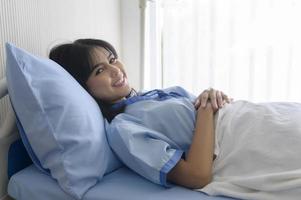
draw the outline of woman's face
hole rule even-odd
[[[114,103],[119,101],[125,98],[131,91],[123,65],[120,61],[116,59],[112,53],[101,47],[97,47],[92,53],[92,58],[93,70],[88,79],[86,83],[88,89],[91,95],[98,99],[100,99],[109,103]]]

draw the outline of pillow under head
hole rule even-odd
[[[56,63],[49,59],[37,57],[9,43],[6,44],[7,60],[6,74],[8,88],[10,99],[18,120],[18,128],[23,142],[30,156],[37,167],[46,173],[50,172],[51,176],[57,180],[62,189],[77,199],[81,199],[88,189],[95,185],[97,181],[101,179],[105,173],[111,172],[121,166],[120,162],[111,150],[107,142],[104,126],[104,119],[98,106],[94,99],[81,87],[71,75]]]

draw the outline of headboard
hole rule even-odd
[[[10,107],[5,117],[3,124],[1,124],[0,131],[1,135],[0,136],[0,141],[4,140],[4,139],[9,137],[11,132],[12,132],[14,127],[15,127],[15,116],[13,111],[11,107]],[[0,100],[8,94],[7,87],[6,78],[4,78],[0,80]]]
[[[6,113],[5,118],[2,123],[0,127],[0,143],[2,151],[0,151],[1,167],[0,178],[1,191],[2,193],[6,192],[7,188],[7,183],[8,179],[7,174],[7,160],[8,150],[11,143],[16,140],[19,136],[17,132],[16,126],[15,123],[15,116],[10,104],[9,105],[9,101],[7,101],[8,103],[8,109]],[[0,80],[0,100],[3,101],[3,99],[8,98],[7,94],[7,90],[6,79],[4,78]],[[8,197],[5,198],[8,199]]]

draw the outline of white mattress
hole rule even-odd
[[[178,186],[168,189],[152,183],[131,171],[127,168],[123,167],[110,174],[106,175],[103,180],[98,183],[86,193],[84,200],[127,200],[125,199],[134,200],[139,200],[143,199],[148,200],[154,199],[155,200],[178,200],[182,199],[197,200],[220,200],[231,199],[233,198],[206,196],[206,194],[198,192],[181,187]],[[33,165],[31,165],[12,176],[9,182],[8,189],[9,195],[15,199],[20,200],[71,200],[72,198],[62,190],[61,190],[56,181],[48,176],[43,174]]]

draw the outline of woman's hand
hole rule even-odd
[[[213,108],[212,104],[211,103],[209,99],[206,103],[205,107],[199,107],[199,109],[197,111],[198,115],[205,112],[206,113],[211,115],[212,113],[212,115],[215,114],[215,113],[218,109]]]
[[[194,104],[196,109],[198,109],[201,105],[201,107],[205,108],[207,104],[207,102],[210,102],[215,113],[219,108],[221,108],[223,107],[225,103],[229,103],[233,101],[233,99],[228,97],[228,96],[221,91],[213,89],[214,88],[210,88],[205,90],[199,95]]]

